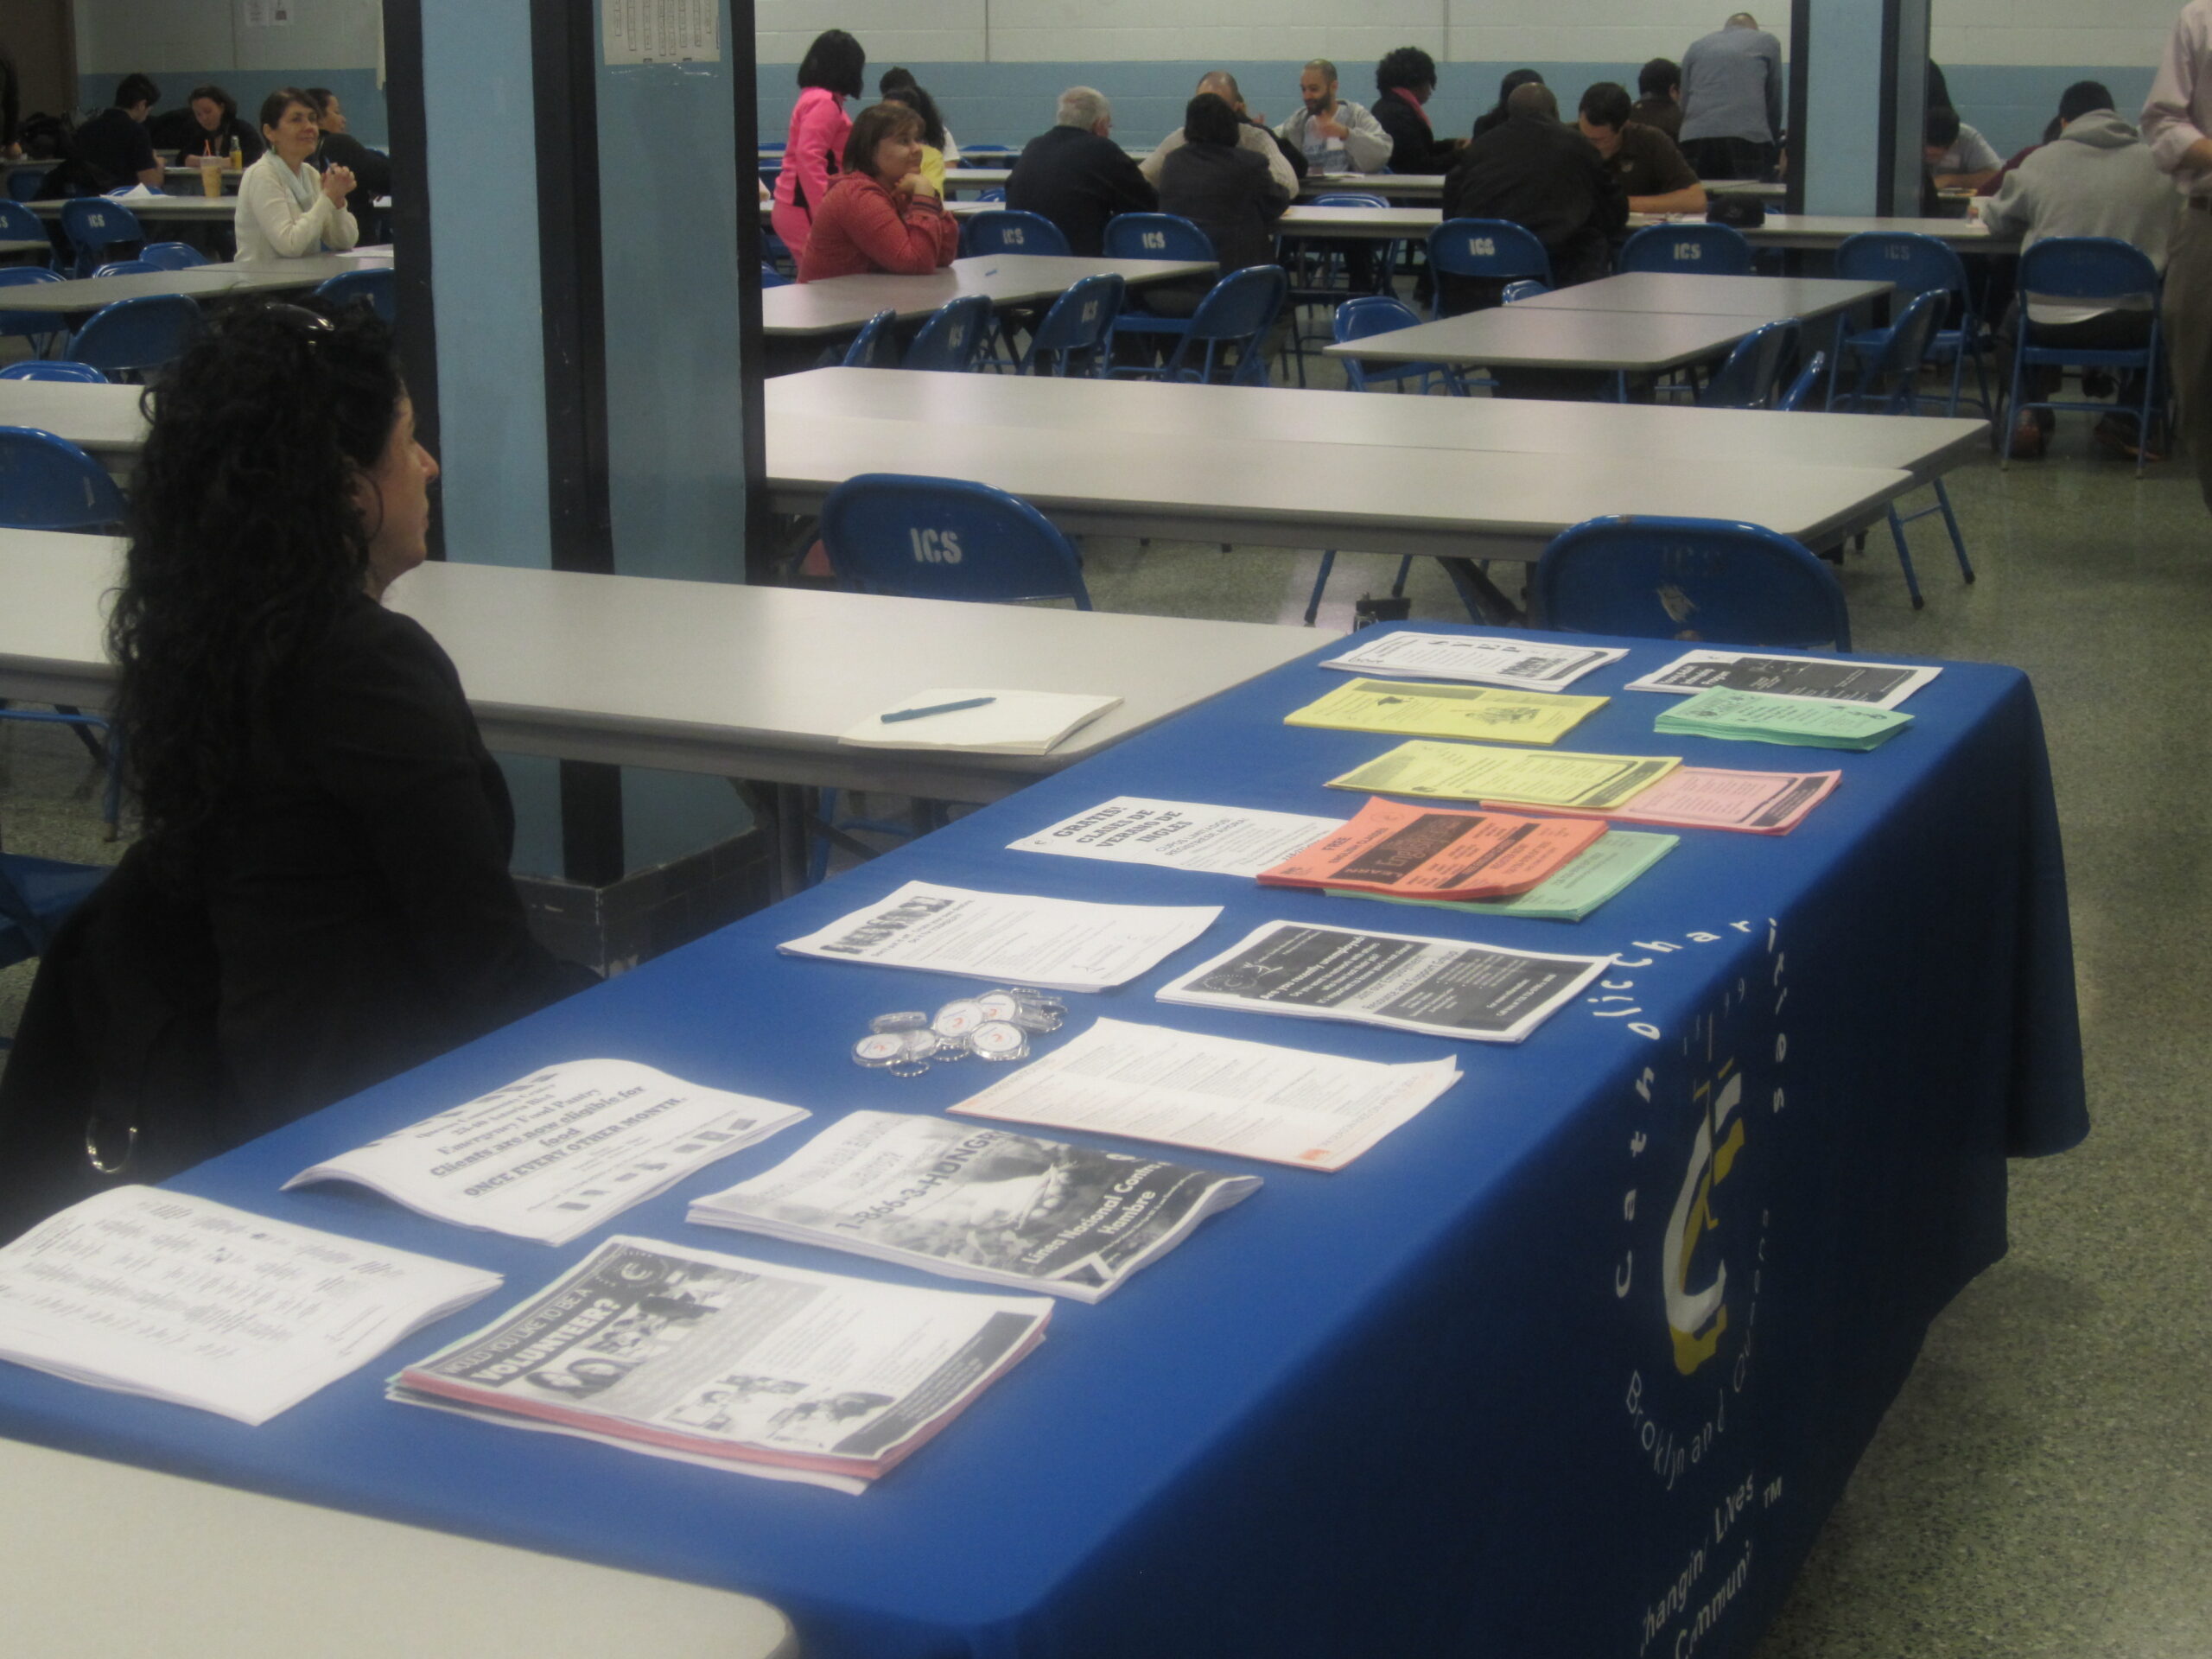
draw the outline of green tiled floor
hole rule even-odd
[[[2202,1659],[2212,1653],[2212,1012],[2196,970],[2212,964],[2212,834],[2208,834],[2206,657],[2212,652],[2212,524],[2183,470],[2170,463],[2143,483],[2089,449],[2084,417],[2065,418],[2052,459],[2003,473],[1980,461],[1954,476],[1953,491],[1981,580],[1961,586],[1936,518],[1912,526],[1927,609],[1913,613],[1884,536],[1843,570],[1860,650],[2011,662],[2033,674],[2050,734],[2068,848],[2095,1131],[2086,1147],[2057,1160],[2015,1166],[2012,1251],[1947,1313],[1809,1563],[1761,1659]],[[1316,553],[1099,540],[1086,548],[1090,586],[1101,609],[1294,621],[1302,612]],[[67,735],[0,728],[0,823],[11,847],[66,856],[105,857],[91,770]],[[1386,591],[1395,559],[1341,557],[1322,626],[1343,628],[1360,593]],[[1452,590],[1432,567],[1417,564],[1410,588],[1416,617],[1459,618]],[[0,1028],[11,1027],[25,978],[0,974]]]

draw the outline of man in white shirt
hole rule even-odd
[[[2004,161],[1983,136],[1961,120],[1955,110],[1942,105],[1929,108],[1925,117],[1923,156],[1937,188],[1978,190],[2000,171]]]
[[[1274,130],[1276,137],[1305,154],[1310,170],[1319,173],[1374,173],[1387,167],[1394,143],[1369,110],[1338,96],[1338,76],[1335,65],[1320,58],[1305,65],[1299,81],[1302,108]]]
[[[1233,74],[1217,70],[1203,76],[1196,88],[1197,94],[1215,93],[1227,101],[1238,116],[1238,147],[1262,155],[1268,161],[1270,173],[1294,200],[1299,190],[1299,175],[1269,130],[1255,123],[1249,117]],[[1185,143],[1184,130],[1179,127],[1167,134],[1140,165],[1140,171],[1155,188],[1159,184],[1165,159]]]
[[[2141,118],[2142,130],[2158,163],[2183,197],[2183,207],[2171,245],[2164,292],[2164,344],[2179,409],[2181,435],[2195,461],[2207,506],[2212,508],[2212,0],[2190,0],[2176,22]]]

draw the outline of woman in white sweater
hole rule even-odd
[[[357,222],[346,207],[346,198],[356,182],[351,169],[338,165],[321,174],[307,162],[321,135],[314,109],[303,91],[285,87],[270,94],[262,105],[260,121],[268,151],[243,175],[233,220],[238,258],[242,263],[260,263],[354,248],[359,236]]]

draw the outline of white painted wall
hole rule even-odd
[[[374,68],[380,52],[381,9],[378,0],[288,0],[293,21],[283,28],[245,28],[241,0],[75,0],[79,64],[86,73],[143,70],[158,78],[164,72],[210,73],[316,67]]]

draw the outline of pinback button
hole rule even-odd
[[[941,1006],[931,1023],[931,1029],[942,1038],[964,1037],[985,1021],[987,1016],[982,1004],[975,999],[961,999]]]
[[[906,1055],[906,1046],[902,1037],[895,1033],[878,1033],[860,1039],[853,1046],[853,1058],[857,1065],[870,1068],[889,1067],[901,1060]]]
[[[1025,1058],[1029,1051],[1027,1035],[1015,1025],[1001,1021],[992,1021],[979,1027],[968,1040],[978,1057],[988,1061],[1009,1061]]]
[[[899,1032],[925,1027],[929,1023],[929,1015],[918,1010],[883,1014],[875,1017],[870,1022],[869,1030],[875,1033]]]

